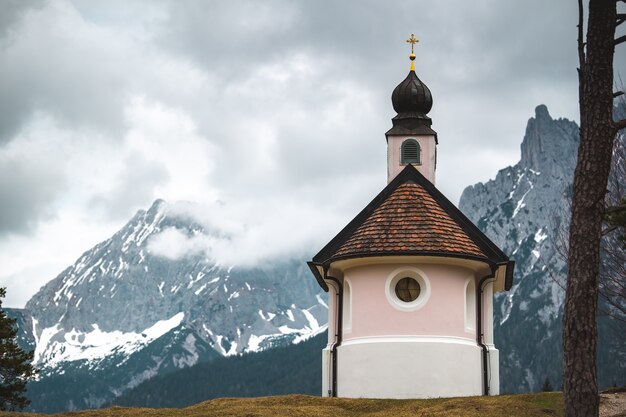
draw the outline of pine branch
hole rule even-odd
[[[626,128],[626,119],[621,119],[621,120],[614,122],[614,128],[618,131],[622,129]]]
[[[618,45],[624,42],[626,42],[626,35],[624,35],[617,38],[614,41],[614,45]]]
[[[618,91],[614,93],[613,94],[613,98],[616,98],[622,96],[624,93],[624,91]]]

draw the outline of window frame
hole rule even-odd
[[[414,138],[408,138],[403,140],[400,147],[400,164],[403,165],[413,164],[416,165],[422,165],[422,147],[419,141]],[[409,158],[405,158],[405,146],[410,144],[414,144],[416,147],[417,155],[417,159],[413,159],[407,160]]]
[[[385,294],[388,301],[391,306],[398,310],[406,312],[412,312],[421,309],[429,300],[431,293],[430,281],[425,273],[419,268],[406,266],[397,269],[388,275],[385,285]],[[397,283],[402,279],[407,277],[412,278],[416,280],[420,286],[420,293],[416,299],[410,302],[406,302],[397,297],[395,290]]]
[[[351,282],[348,278],[344,278],[343,289],[344,287],[343,296],[343,315],[342,319],[343,323],[343,334],[351,333],[352,329],[352,286]]]
[[[466,280],[464,288],[464,307],[465,329],[466,332],[475,333],[476,331],[477,310],[476,307],[476,284],[474,276],[468,276]]]

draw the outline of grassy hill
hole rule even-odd
[[[206,401],[190,407],[179,409],[126,408],[116,407],[106,409],[56,414],[54,416],[91,417],[222,417],[289,417],[382,417],[423,416],[436,417],[440,416],[453,417],[516,417],[563,416],[562,393],[536,393],[538,394],[508,395],[492,397],[478,397],[420,400],[381,400],[359,399],[327,398],[299,395],[251,398],[223,398]],[[0,417],[5,416],[21,417],[50,416],[43,414],[0,412]]]

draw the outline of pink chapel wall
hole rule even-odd
[[[405,166],[400,163],[401,159],[401,146],[405,139],[413,138],[418,141],[421,149],[421,164],[416,167],[431,183],[435,184],[436,152],[436,143],[434,135],[418,135],[416,136],[390,136],[387,138],[388,144],[388,183],[399,174]]]
[[[428,264],[383,264],[349,268],[344,273],[344,279],[348,284],[351,297],[345,300],[344,309],[344,319],[349,318],[348,326],[344,328],[343,338],[344,342],[357,338],[420,335],[457,337],[475,340],[475,330],[466,328],[466,288],[468,277],[475,279],[474,273],[469,269],[457,266]],[[403,311],[396,308],[389,301],[386,291],[388,277],[396,271],[408,268],[416,268],[423,273],[430,286],[430,295],[427,301],[416,311]]]
[[[474,329],[467,328],[466,291],[470,280],[476,281],[476,275],[472,269],[457,265],[446,265],[443,257],[440,263],[390,263],[361,265],[347,268],[340,275],[337,270],[334,276],[343,275],[344,291],[344,329],[342,342],[337,349],[337,395],[341,397],[362,398],[425,398],[482,395],[481,349],[476,343]],[[386,288],[407,271],[409,277],[418,270],[431,292],[425,302],[414,311],[403,311],[390,302]],[[498,394],[498,351],[491,345],[489,376],[495,386],[491,393]],[[330,392],[331,356],[328,347],[323,353],[325,368],[323,384],[325,395]],[[409,357],[411,366],[406,365]]]

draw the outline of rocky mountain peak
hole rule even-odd
[[[547,106],[544,104],[539,104],[535,109],[535,119],[538,120],[545,120],[552,121],[552,119],[549,113]]]
[[[529,119],[523,141],[521,145],[521,156],[520,165],[525,168],[529,168],[541,172],[553,169],[555,164],[561,167],[566,166],[570,166],[572,161],[571,157],[576,154],[577,141],[571,139],[576,135],[578,128],[575,123],[565,119],[553,119],[550,115],[547,107],[543,104],[536,107],[535,112],[535,117]]]
[[[198,338],[223,355],[258,350],[286,336],[292,338],[323,330],[326,307],[313,280],[309,277],[304,263],[291,259],[274,263],[271,267],[242,269],[231,265],[218,265],[201,253],[177,259],[165,258],[151,252],[149,245],[150,239],[167,229],[175,229],[185,234],[212,233],[190,218],[176,215],[164,200],[156,200],[148,210],[141,210],[121,229],[110,238],[84,253],[78,260],[45,286],[25,306],[36,322],[34,335],[38,342],[36,359],[43,363],[54,357],[59,360],[59,351],[69,352],[68,342],[79,352],[62,360],[70,361],[88,349],[82,341],[97,336],[101,339],[121,335],[142,335],[155,326],[162,328],[182,325],[196,332]]]
[[[162,199],[156,199],[148,210],[147,213],[149,217],[153,217],[157,215],[158,213],[162,213],[167,205],[167,203]],[[144,210],[139,210],[139,213],[144,212]]]

